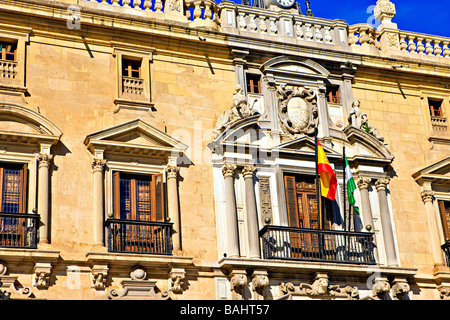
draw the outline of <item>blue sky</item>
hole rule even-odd
[[[450,37],[450,0],[391,0],[396,6],[397,13],[393,20],[401,30],[415,32],[446,37]],[[343,19],[349,24],[364,23],[369,22],[373,23],[373,12],[367,13],[368,9],[372,8],[376,4],[376,0],[310,0],[310,6],[315,16],[330,19]],[[304,13],[305,10],[305,0],[297,0],[301,6]],[[233,0],[234,2],[241,3],[241,0]]]

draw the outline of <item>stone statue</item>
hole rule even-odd
[[[352,111],[350,112],[348,120],[350,125],[362,130],[372,135],[381,141],[384,141],[384,139],[379,133],[376,127],[372,125],[368,122],[368,118],[366,114],[361,112],[360,108],[360,104],[361,104],[359,100],[354,100],[352,104]]]
[[[218,119],[216,128],[219,132],[223,130],[232,123],[237,120],[243,119],[250,116],[257,114],[258,112],[254,107],[255,100],[252,106],[249,106],[247,97],[244,93],[242,86],[238,84],[235,88],[235,91],[233,95],[233,101],[232,105],[230,109],[225,111]]]

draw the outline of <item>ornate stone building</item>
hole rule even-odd
[[[294,1],[270,0],[239,4],[209,0],[89,0],[0,0],[0,206],[0,297],[14,299],[206,299],[210,300],[349,299],[450,299],[450,137],[447,117],[450,111],[450,39],[400,30],[395,23],[395,6],[390,0],[378,0],[374,11],[379,27],[366,24],[348,25],[345,21],[315,18],[308,3],[305,9]],[[338,179],[336,202],[316,197],[315,130]],[[354,194],[361,211],[358,216],[345,198],[343,155],[344,149],[358,188]]]

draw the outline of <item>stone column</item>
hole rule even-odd
[[[386,253],[387,261],[387,266],[397,266],[397,260],[394,242],[393,228],[392,228],[386,192],[386,188],[389,182],[389,179],[379,179],[375,182],[375,186],[378,194],[378,198],[381,218]]]
[[[249,258],[260,258],[259,235],[258,221],[255,192],[253,183],[253,179],[254,173],[256,169],[254,166],[245,166],[242,171],[245,183],[246,210],[247,216],[248,244],[249,242]]]
[[[53,156],[48,154],[40,154],[36,157],[39,163],[38,168],[38,206],[37,204],[38,213],[40,216],[41,224],[39,232],[39,243],[44,244],[49,244],[49,171],[51,163]]]
[[[433,190],[423,190],[421,193],[422,201],[424,202],[428,225],[431,248],[432,253],[435,266],[443,266],[444,264],[442,252],[440,245],[439,232],[438,226],[436,220],[433,206],[434,194]]]
[[[94,219],[93,223],[94,241],[94,246],[104,246],[104,217],[103,210],[104,206],[103,197],[104,192],[103,187],[103,172],[106,162],[106,160],[94,158],[91,164],[91,167],[93,171],[94,179],[94,184],[93,188],[94,196]]]
[[[363,220],[365,224],[364,229],[368,232],[374,232],[374,225],[369,194],[368,188],[370,183],[372,179],[368,177],[360,177],[355,180],[360,191],[361,203],[361,208]],[[378,252],[377,247],[374,248],[374,253],[376,261],[379,261]],[[374,235],[374,242],[376,245],[376,239]]]
[[[175,253],[181,250],[181,235],[180,231],[181,229],[179,215],[178,187],[177,180],[179,168],[174,166],[168,166],[167,169],[167,191],[168,211],[168,215],[173,225],[172,237],[173,251]]]
[[[239,257],[239,244],[238,231],[237,214],[235,194],[233,174],[236,169],[236,165],[226,164],[222,168],[222,172],[224,176],[225,183],[226,205],[226,234],[227,232],[226,251],[227,257]]]

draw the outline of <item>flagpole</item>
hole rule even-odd
[[[344,221],[344,231],[347,231],[347,223],[346,204],[346,173],[345,154],[345,146],[343,146],[343,203]]]
[[[315,143],[315,165],[316,173],[315,171],[316,179],[316,193],[317,209],[319,220],[320,221],[321,221],[321,217],[320,198],[320,193],[319,189],[320,187],[319,182],[318,163],[318,143],[317,145],[318,139],[318,128],[316,127],[314,131]]]

